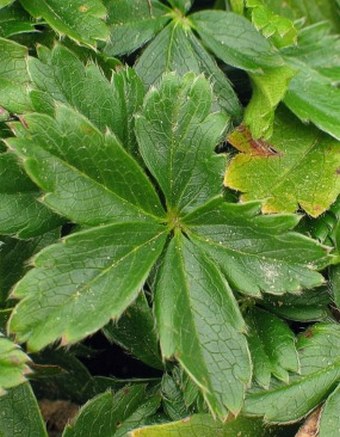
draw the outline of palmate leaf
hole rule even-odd
[[[39,50],[40,58],[29,58],[28,63],[29,73],[35,88],[30,94],[35,111],[53,114],[55,105],[53,101],[67,103],[84,115],[104,133],[107,128],[113,131],[127,150],[137,156],[137,147],[134,132],[134,114],[142,104],[145,92],[143,84],[134,71],[130,68],[122,69],[118,72],[113,72],[111,83],[105,76],[98,66],[91,62],[85,66],[73,52],[62,46],[57,44],[52,51],[45,50]]]
[[[335,201],[340,191],[340,178],[338,172],[340,165],[340,151],[339,142],[315,128],[305,126],[296,118],[287,111],[280,109],[276,115],[273,135],[267,143],[260,144],[253,140],[246,130],[237,130],[229,136],[229,140],[236,148],[242,152],[232,159],[225,176],[225,186],[241,191],[243,200],[263,199],[262,211],[267,212],[294,212],[300,206],[313,217],[319,216]]]
[[[149,168],[159,183],[166,197],[169,212],[189,211],[221,192],[221,174],[225,166],[225,157],[213,154],[213,149],[222,139],[228,124],[228,117],[221,113],[211,113],[212,103],[212,89],[203,76],[197,77],[193,74],[186,74],[182,80],[176,74],[166,76],[160,87],[149,92],[145,100],[142,114],[136,119],[136,132],[142,157]],[[158,117],[160,113],[164,114],[162,118]]]
[[[253,389],[247,396],[244,409],[244,414],[252,416],[264,416],[265,421],[275,423],[286,423],[299,420],[306,415],[328,396],[339,381],[340,375],[339,351],[340,345],[340,328],[338,324],[318,324],[308,329],[300,338],[297,345],[301,367],[300,368],[300,375],[291,375],[289,384],[280,383],[273,380],[269,390]]]
[[[211,256],[220,267],[232,288],[249,295],[260,296],[261,291],[272,294],[297,293],[304,288],[312,288],[323,283],[323,277],[314,270],[325,266],[328,262],[327,248],[300,234],[290,231],[298,223],[298,217],[293,215],[259,216],[260,203],[232,204],[227,203],[221,198],[217,198],[202,207],[197,209],[183,219],[186,231],[194,242]]]
[[[136,298],[152,266],[160,254],[165,241],[165,228],[153,223],[124,223],[103,225],[69,236],[60,243],[44,249],[34,260],[35,266],[14,289],[13,296],[22,299],[11,315],[9,329],[15,333],[19,341],[26,341],[30,350],[38,350],[61,337],[63,344],[73,343],[98,330],[112,318],[118,318],[123,312]],[[85,316],[91,311],[91,318]]]
[[[0,396],[7,392],[6,390],[22,383],[26,381],[26,375],[32,372],[28,366],[30,359],[19,347],[10,340],[4,337],[0,334]]]
[[[241,114],[241,107],[236,95],[229,81],[225,75],[217,65],[215,61],[205,49],[199,40],[190,29],[172,21],[168,26],[166,26],[148,46],[137,61],[135,67],[138,74],[148,86],[158,83],[164,73],[175,71],[179,74],[184,74],[188,72],[192,72],[197,74],[204,73],[206,77],[211,78],[220,106],[233,116],[239,118]]]
[[[101,0],[73,0],[72,2],[62,3],[58,0],[20,0],[21,5],[33,16],[38,18],[41,17],[55,30],[61,34],[65,34],[76,41],[93,46],[95,45],[97,40],[106,40],[109,34],[108,28],[103,20],[106,14],[106,10]]]
[[[288,63],[299,72],[290,83],[284,102],[288,107],[292,111],[304,122],[311,122],[324,131],[328,133],[340,141],[340,130],[338,121],[340,116],[340,112],[338,103],[340,98],[340,92],[337,87],[337,83],[340,79],[340,59],[339,54],[340,42],[338,36],[330,35],[327,23],[321,23],[302,30],[299,35],[299,43],[297,47],[284,50],[283,53]]]
[[[242,334],[245,330],[245,325],[231,291],[215,265],[191,243],[178,233],[168,247],[159,275],[156,287],[155,304],[155,311],[160,338],[162,353],[165,358],[175,357],[199,386],[212,412],[220,417],[226,417],[228,409],[235,413],[240,410],[246,385],[250,382],[251,370],[248,348],[245,338]]]

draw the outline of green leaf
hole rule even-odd
[[[210,415],[204,414],[197,414],[180,421],[140,428],[135,430],[130,433],[130,437],[190,437],[233,437],[240,435],[243,437],[267,437],[272,434],[269,429],[263,425],[260,420],[249,419],[244,417],[240,417],[223,423],[214,420]]]
[[[250,74],[253,91],[251,99],[245,111],[244,118],[244,122],[249,128],[252,134],[255,139],[262,138],[267,139],[271,137],[273,133],[275,112],[278,105],[283,99],[287,91],[290,81],[295,73],[291,68],[285,66],[283,67],[266,70],[265,74]]]
[[[205,76],[211,78],[214,90],[221,108],[225,109],[230,115],[239,118],[241,111],[240,104],[234,91],[230,83],[225,75],[217,65],[215,61],[208,53],[190,29],[181,25],[172,22],[154,39],[144,51],[136,63],[136,70],[139,75],[148,86],[158,83],[164,73],[176,71],[179,75],[183,75],[188,72],[193,72],[197,74],[205,74]]]
[[[244,70],[252,72],[262,72],[264,68],[268,68],[279,67],[283,65],[283,60],[276,50],[271,45],[252,25],[247,19],[239,15],[233,13],[222,11],[201,11],[190,16],[190,20],[206,46],[220,59],[225,63]]]
[[[332,138],[309,126],[305,126],[287,111],[279,110],[276,116],[273,135],[268,143],[253,140],[247,131],[243,129],[235,130],[228,139],[241,153],[232,159],[225,176],[225,185],[242,192],[242,200],[263,199],[262,212],[295,212],[300,206],[313,217],[317,217],[330,207],[340,193],[340,180],[338,172],[340,165],[340,152],[339,143]]]
[[[339,381],[340,375],[340,364],[339,360],[340,346],[340,326],[336,324],[320,324],[312,327],[301,336],[298,343],[299,358],[301,365],[300,371],[301,375],[291,375],[289,384],[273,382],[269,390],[254,389],[246,398],[244,410],[244,414],[252,416],[264,416],[265,422],[286,423],[299,420],[306,415],[322,401]]]
[[[43,114],[32,114],[24,117],[29,127],[26,138],[9,139],[8,143],[23,160],[26,171],[30,176],[46,193],[42,201],[52,209],[78,223],[93,225],[116,222],[146,220],[151,217],[164,214],[160,202],[152,185],[137,163],[123,148],[117,138],[109,132],[104,135],[84,117],[74,110],[59,104],[56,109],[55,119]]]
[[[324,23],[303,29],[299,36],[299,45],[295,48],[287,49],[283,53],[288,63],[294,68],[298,70],[298,73],[291,82],[284,100],[289,109],[295,113],[303,122],[311,122],[324,131],[328,133],[340,141],[340,130],[338,121],[340,116],[340,111],[338,103],[340,98],[340,91],[337,86],[337,83],[340,79],[340,60],[338,54],[340,47],[340,41],[338,36],[329,35],[329,27]]]
[[[27,12],[21,7],[19,3],[15,3],[1,10],[0,11],[0,36],[7,38],[16,35],[36,31],[35,27],[35,23],[31,21],[31,18]],[[0,2],[0,10],[1,8],[1,0]]]
[[[289,382],[289,375],[288,371],[299,372],[299,363],[295,345],[295,336],[286,323],[274,315],[260,309],[254,308],[247,314],[246,321],[249,327],[248,341],[253,363],[254,378],[258,384],[268,389],[272,373],[277,378],[287,383]]]
[[[145,385],[135,385],[133,386],[127,386],[115,394],[109,391],[99,395],[91,400],[83,406],[73,423],[65,428],[63,437],[85,437],[91,435],[91,437],[116,437],[126,435],[126,432],[135,426],[138,426],[149,415],[153,414],[158,409],[160,398],[147,396]],[[142,410],[145,414],[145,417],[140,417]],[[143,411],[140,407],[144,407]]]
[[[264,36],[272,41],[275,46],[279,48],[295,44],[297,40],[297,31],[292,20],[277,14],[273,12],[271,8],[265,4],[269,2],[265,0],[246,0],[246,6],[251,12],[251,19],[254,25]]]
[[[141,81],[131,68],[121,69],[117,72],[113,72],[111,82],[107,79],[99,68],[92,62],[88,62],[86,67],[75,54],[61,45],[56,45],[53,50],[46,55],[45,51],[39,51],[41,59],[29,58],[28,67],[30,75],[34,84],[37,89],[31,93],[35,111],[51,114],[55,111],[53,100],[69,104],[83,114],[104,133],[107,128],[114,132],[128,151],[137,156],[137,146],[134,134],[134,113],[141,107],[144,96],[144,87]]]
[[[154,325],[154,318],[144,293],[142,292],[137,299],[125,312],[118,322],[112,322],[104,327],[103,331],[108,340],[118,344],[140,360],[152,367],[159,369],[163,369],[162,361],[159,352],[158,340]]]
[[[167,24],[170,19],[169,14],[170,10],[157,0],[106,0],[108,15],[107,23],[110,25],[110,38],[104,49],[104,53],[110,56],[122,55],[130,53],[141,47],[154,37]]]
[[[74,0],[71,2],[61,4],[59,0],[19,0],[23,7],[33,16],[37,18],[42,17],[56,32],[66,35],[74,40],[91,46],[95,46],[97,40],[106,40],[109,34],[109,30],[103,20],[106,15],[106,9],[100,0]]]
[[[96,331],[106,324],[112,318],[117,319],[136,298],[147,277],[150,270],[162,250],[165,240],[165,228],[151,223],[127,223],[102,225],[67,237],[61,243],[50,246],[39,253],[34,260],[35,267],[16,285],[12,296],[22,299],[11,315],[9,330],[16,334],[19,341],[28,343],[30,350],[38,350],[60,338],[63,344],[74,343]],[[92,315],[88,317],[89,310]]]
[[[28,75],[26,67],[26,59],[28,55],[28,51],[26,47],[20,45],[12,41],[0,38],[0,98],[1,106],[11,112],[16,113],[20,113],[31,108],[28,95],[28,89],[30,81]]]
[[[160,338],[161,348],[164,358],[175,357],[200,388],[212,414],[222,419],[226,417],[228,409],[235,413],[239,411],[242,405],[245,387],[249,383],[251,372],[249,354],[245,338],[242,333],[245,329],[245,325],[231,291],[214,263],[183,236],[177,233],[169,245],[157,280],[155,300],[155,310]]]
[[[36,399],[29,384],[27,383],[14,388],[10,389],[5,396],[0,397],[0,409],[1,413],[0,418],[0,423],[1,435],[4,437],[31,437],[35,436],[44,437],[48,436]]]
[[[55,242],[59,235],[59,230],[58,229],[25,241],[2,236],[1,238],[2,242],[0,245],[0,307],[5,308],[9,306],[8,296],[11,289],[15,284],[23,275],[28,269],[28,262],[30,258],[44,247]]]
[[[325,280],[314,270],[323,268],[329,259],[327,253],[327,248],[304,236],[290,231],[298,223],[298,217],[293,215],[259,216],[260,203],[235,204],[227,203],[220,197],[193,212],[183,219],[183,223],[187,232],[196,244],[210,255],[220,267],[232,288],[244,293],[256,296],[260,296],[261,291],[273,294],[281,294],[287,292],[296,293],[305,288],[312,288],[322,284]]]
[[[340,308],[340,265],[332,266],[330,270],[330,284],[333,296],[334,296],[334,301],[337,307]]]
[[[178,380],[166,373],[163,376],[161,386],[162,401],[164,410],[167,416],[172,420],[178,420],[183,418],[188,415],[188,411],[185,403],[184,394],[182,391]]]
[[[334,392],[329,396],[323,408],[320,421],[319,437],[336,437],[339,435],[340,429],[339,408],[340,402],[340,385],[338,385]]]
[[[39,201],[40,191],[30,180],[20,167],[12,153],[2,153],[0,156],[0,200],[1,204],[0,217],[0,233],[6,235],[14,235],[20,238],[28,238],[42,234],[49,230],[57,227],[63,221],[56,216]]]
[[[312,24],[324,21],[331,22],[333,31],[338,31],[340,27],[340,18],[336,3],[334,0],[314,0],[311,2],[307,2],[304,0],[287,0],[283,2],[280,0],[265,0],[266,5],[280,15],[287,17],[292,20],[298,20],[302,18],[306,24]]]
[[[32,372],[31,371],[27,364],[31,360],[20,348],[20,347],[8,339],[3,337],[0,332],[0,396],[7,392],[5,390],[20,384],[26,381],[26,375]],[[0,405],[1,403],[1,397],[0,399]]]
[[[328,308],[331,303],[331,297],[329,292],[326,287],[322,289],[306,290],[301,295],[295,295],[289,294],[282,296],[274,296],[266,295],[261,303],[267,310],[272,312],[279,316],[289,320],[304,322],[319,321],[326,319],[329,315],[329,310]]]
[[[5,7],[11,4],[11,2],[12,4],[14,0],[0,0],[0,9]]]
[[[211,113],[212,105],[212,91],[208,81],[201,76],[198,77],[192,74],[186,74],[182,80],[177,75],[169,74],[163,80],[159,89],[151,89],[144,102],[143,112],[136,119],[136,132],[141,153],[146,164],[157,180],[165,195],[168,208],[172,211],[188,211],[221,192],[221,174],[225,166],[225,157],[213,153],[214,148],[221,140],[228,124],[228,118],[223,113]]]

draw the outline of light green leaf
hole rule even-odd
[[[212,113],[212,92],[209,82],[201,76],[198,77],[192,74],[186,74],[182,80],[177,75],[169,74],[163,80],[159,89],[151,89],[145,100],[143,111],[136,120],[136,132],[141,153],[146,164],[159,183],[166,198],[168,209],[176,215],[176,211],[188,211],[221,192],[221,174],[225,166],[225,157],[214,154],[214,148],[221,140],[228,124],[228,118],[223,113]]]
[[[247,19],[234,13],[222,11],[201,11],[190,16],[190,20],[206,46],[220,59],[225,63],[244,70],[252,72],[262,72],[264,68],[268,68],[279,67],[283,65],[283,60],[280,55],[271,45],[252,25]]]
[[[13,154],[11,153],[2,153],[0,156],[0,200],[1,204],[0,215],[0,233],[4,235],[14,235],[20,238],[28,238],[42,234],[51,229],[55,228],[62,223],[61,219],[53,214],[38,200],[41,193],[38,188],[30,180],[19,166]]]
[[[340,79],[340,56],[338,55],[340,47],[340,41],[338,36],[329,35],[329,28],[325,23],[321,23],[302,30],[299,36],[299,45],[295,48],[288,49],[283,52],[285,58],[290,65],[299,72],[290,83],[284,102],[303,122],[311,122],[324,131],[328,133],[340,141],[340,129],[338,121],[340,116],[340,111],[338,103],[340,100],[340,91],[337,86],[337,83]]]
[[[95,46],[97,40],[106,40],[109,35],[109,31],[103,20],[106,15],[106,9],[100,0],[73,0],[72,2],[62,3],[58,0],[19,0],[23,7],[32,15],[37,18],[43,18],[56,32],[66,35],[74,40],[91,46]]]
[[[232,11],[240,15],[243,15],[244,11],[245,3],[244,5],[244,0],[225,0],[226,4],[231,8]],[[230,6],[229,5],[230,3]]]
[[[323,408],[320,421],[319,437],[337,437],[340,432],[340,420],[339,416],[340,396],[340,385],[338,385],[334,392],[329,396]]]
[[[305,23],[309,25],[323,21],[328,21],[331,23],[333,31],[338,31],[340,27],[340,18],[336,3],[334,0],[315,0],[306,2],[305,0],[285,0],[284,2],[281,0],[265,0],[266,5],[280,15],[287,17],[292,20],[298,20],[302,18],[304,19]]]
[[[202,254],[200,250],[178,232],[169,245],[157,280],[155,300],[155,311],[160,338],[162,354],[168,359],[174,356],[200,388],[212,414],[225,419],[228,413],[228,409],[235,413],[239,412],[243,402],[244,391],[251,377],[250,358],[245,338],[242,333],[245,329],[245,325],[231,291],[214,263]]]
[[[28,51],[26,47],[20,45],[12,41],[0,38],[0,98],[1,106],[11,112],[16,113],[20,113],[31,108],[28,95],[28,88],[30,82],[26,67],[26,59],[28,55]]]
[[[162,250],[166,237],[165,228],[151,223],[126,223],[99,226],[67,237],[61,243],[50,246],[39,253],[34,260],[35,267],[16,285],[12,296],[22,299],[12,313],[8,329],[16,335],[19,341],[28,343],[30,350],[38,350],[60,338],[63,344],[74,343],[103,327],[111,318],[117,319],[136,298],[158,256]],[[87,317],[91,311],[91,318]]]
[[[290,68],[286,66],[282,67],[266,70],[265,74],[258,74],[250,73],[253,91],[251,99],[245,111],[244,118],[244,122],[249,128],[252,134],[255,139],[262,138],[267,139],[271,137],[273,133],[275,111],[278,105],[285,95],[290,81],[294,75],[294,71]]]
[[[8,143],[23,160],[26,171],[30,176],[45,192],[43,202],[52,209],[76,222],[83,224],[96,225],[115,222],[144,220],[163,214],[161,204],[153,187],[141,168],[123,148],[117,138],[109,132],[104,135],[98,130],[84,117],[72,109],[59,104],[56,109],[55,119],[43,114],[33,114],[24,116],[28,125],[27,138],[8,139]]]
[[[44,437],[48,436],[38,405],[37,401],[29,384],[27,383],[14,388],[10,389],[5,396],[0,397],[0,421],[1,437],[31,437],[35,436]]]
[[[251,19],[254,25],[264,36],[272,41],[274,45],[280,48],[291,45],[296,44],[297,38],[297,31],[292,20],[277,14],[269,7],[265,4],[270,2],[263,0],[246,0],[246,5],[251,12]]]
[[[128,68],[113,72],[111,83],[97,66],[90,61],[85,67],[73,52],[60,45],[56,45],[51,52],[39,51],[41,59],[29,58],[28,67],[30,75],[34,84],[37,89],[31,93],[35,111],[53,114],[55,101],[69,104],[83,114],[104,133],[108,127],[116,135],[122,144],[130,153],[137,155],[137,146],[134,134],[134,113],[141,108],[144,96],[144,86],[132,68]]]
[[[163,369],[162,361],[159,352],[158,338],[155,329],[153,315],[146,298],[145,294],[142,292],[137,299],[125,312],[118,322],[112,322],[104,327],[103,331],[108,340],[118,344],[140,360],[144,362],[148,365],[159,369]]]
[[[247,315],[246,322],[249,327],[248,341],[253,363],[254,378],[258,384],[268,389],[272,373],[277,378],[287,383],[289,382],[289,375],[288,371],[299,372],[299,363],[295,345],[295,336],[286,323],[277,317],[266,311],[254,307]]]
[[[0,396],[7,392],[6,390],[22,383],[26,381],[26,375],[32,372],[27,365],[30,359],[20,348],[20,347],[8,339],[3,337],[0,331]],[[1,398],[0,403],[1,405]]]
[[[94,437],[116,437],[125,435],[130,429],[143,423],[143,419],[155,412],[159,405],[159,397],[152,397],[146,394],[146,385],[125,386],[123,389],[114,394],[110,390],[92,399],[86,404],[82,408],[72,424],[66,426],[63,437],[85,437],[89,436]],[[143,410],[146,417],[139,417]]]
[[[268,143],[254,140],[245,129],[238,129],[229,136],[229,140],[241,153],[232,159],[225,176],[225,185],[242,192],[242,200],[263,199],[262,212],[294,212],[300,207],[313,217],[317,217],[330,207],[340,193],[340,178],[338,172],[340,165],[340,150],[339,143],[331,137],[310,126],[305,126],[289,112],[282,109],[276,115],[273,135]]]
[[[226,203],[222,198],[218,198],[193,212],[183,219],[185,229],[196,244],[209,254],[221,268],[232,288],[244,293],[256,296],[260,296],[261,291],[273,294],[281,294],[287,292],[296,293],[305,288],[312,288],[322,284],[325,280],[314,270],[323,268],[329,259],[327,253],[327,248],[304,236],[290,231],[298,223],[298,217],[293,215],[259,216],[260,203],[233,204]]]
[[[130,53],[147,43],[150,40],[165,26],[170,19],[169,13],[171,10],[157,0],[106,0],[106,4],[108,12],[108,17],[107,22],[110,27],[110,38],[104,49],[104,53],[110,56],[115,56]]]
[[[11,4],[11,2],[12,4],[14,0],[0,0],[0,9],[5,7]]]
[[[301,366],[300,370],[301,375],[291,375],[289,384],[272,382],[271,388],[265,391],[256,388],[247,396],[244,409],[244,414],[252,416],[263,416],[266,422],[285,423],[299,420],[305,416],[321,402],[329,393],[340,379],[340,363],[339,359],[340,347],[340,326],[336,324],[320,324],[312,327],[301,336],[298,343],[298,349]]]
[[[180,421],[145,427],[130,432],[130,437],[203,437],[234,437],[238,435],[245,437],[267,437],[272,435],[270,429],[264,426],[260,420],[249,419],[244,417],[239,417],[233,420],[228,420],[225,424],[214,420],[210,415],[204,414],[197,414]]]
[[[34,32],[36,31],[35,27],[35,23],[31,21],[31,18],[27,12],[17,2],[1,10],[0,11],[0,36],[6,38],[23,33]],[[0,1],[0,10],[1,8],[1,0]]]
[[[193,72],[197,74],[203,74],[211,80],[220,106],[224,109],[231,115],[235,117],[239,117],[241,112],[240,104],[232,87],[225,74],[220,70],[215,61],[204,48],[189,27],[184,28],[183,25],[172,22],[154,39],[144,51],[136,63],[136,71],[146,84],[150,86],[158,83],[164,73],[176,71],[179,75],[183,75],[188,72]]]

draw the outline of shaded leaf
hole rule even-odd
[[[0,233],[6,235],[13,235],[20,238],[28,238],[42,234],[51,229],[55,228],[62,223],[62,219],[54,214],[39,201],[40,192],[37,186],[34,185],[20,167],[12,153],[2,153],[0,156],[0,199],[1,203],[0,218]]]
[[[134,132],[134,113],[141,107],[144,96],[144,87],[134,70],[128,68],[113,72],[111,82],[106,78],[98,66],[91,62],[84,66],[80,59],[71,51],[60,45],[56,45],[50,53],[40,49],[40,61],[36,58],[29,58],[28,67],[30,75],[34,84],[37,89],[30,94],[36,111],[52,114],[54,110],[55,101],[69,104],[83,114],[104,133],[108,128],[117,135],[124,147],[132,154],[137,155],[137,147]]]
[[[269,387],[271,376],[272,375],[279,379],[288,383],[289,381],[289,375],[288,371],[299,372],[299,363],[295,345],[295,336],[286,323],[274,315],[270,314],[269,312],[254,308],[247,314],[246,321],[249,327],[248,341],[253,363],[254,378],[258,384],[266,388]]]
[[[327,249],[316,242],[300,234],[290,231],[298,223],[298,217],[293,215],[259,216],[260,203],[236,204],[227,203],[221,198],[217,198],[206,205],[194,211],[182,220],[188,226],[186,230],[195,243],[215,259],[231,286],[235,289],[247,294],[259,296],[261,291],[273,294],[281,294],[285,292],[296,293],[305,288],[313,288],[324,283],[322,276],[314,270],[321,269],[329,260],[327,253]]]
[[[163,80],[159,89],[152,89],[147,96],[144,105],[142,114],[136,119],[136,132],[141,153],[146,164],[159,183],[166,198],[168,209],[172,211],[190,210],[221,192],[221,174],[225,165],[225,157],[213,153],[214,148],[222,139],[228,123],[228,119],[223,113],[211,113],[212,107],[212,91],[210,85],[202,76],[198,77],[192,74],[185,75],[183,79],[173,74],[168,74]]]
[[[65,34],[71,38],[82,43],[94,46],[97,40],[106,40],[109,34],[108,29],[103,20],[106,15],[106,9],[100,0],[74,0],[71,2],[61,4],[59,0],[20,0],[23,7],[32,15],[37,18],[41,17],[57,32],[61,34]]]
[[[331,391],[339,380],[340,374],[339,352],[340,348],[340,327],[336,324],[320,324],[309,328],[300,338],[297,346],[301,365],[300,371],[301,375],[291,375],[289,384],[279,383],[273,381],[269,390],[254,389],[247,397],[245,402],[244,413],[251,416],[264,416],[265,421],[279,423],[285,423],[299,420],[306,415],[320,403]]]
[[[161,347],[164,358],[175,357],[199,387],[212,413],[220,418],[226,418],[227,408],[236,413],[240,410],[243,400],[244,390],[251,377],[249,354],[245,338],[242,333],[246,327],[231,291],[215,265],[184,237],[177,233],[169,245],[157,280],[155,300],[155,310],[160,338]]]
[[[159,398],[147,396],[145,385],[136,385],[132,386],[127,386],[115,394],[110,391],[103,393],[92,399],[82,407],[78,415],[71,424],[66,427],[62,437],[85,437],[90,435],[94,437],[100,437],[104,436],[111,437],[123,436],[130,429],[143,423],[143,419],[149,415],[154,413],[159,404]],[[145,417],[140,417],[141,409],[151,398],[153,402],[149,403],[145,412]]]
[[[145,294],[142,292],[131,306],[125,312],[118,322],[112,322],[103,328],[103,332],[109,341],[116,343],[143,362],[152,367],[159,369],[163,369],[162,361],[159,352],[158,338],[155,329],[155,324],[152,312],[148,304]]]
[[[30,350],[38,350],[61,337],[63,344],[73,343],[100,329],[112,318],[118,318],[136,298],[151,268],[161,251],[165,241],[164,228],[152,223],[127,223],[100,226],[71,235],[58,244],[50,246],[39,253],[34,260],[35,267],[16,285],[12,296],[22,299],[13,311],[9,324],[9,330],[14,333],[21,342],[27,341]],[[93,316],[88,318],[89,310]]]
[[[229,141],[241,152],[231,162],[224,177],[226,186],[243,192],[242,199],[246,201],[257,199],[263,200],[262,212],[295,212],[300,205],[311,216],[316,217],[325,211],[336,199],[340,191],[340,178],[338,173],[340,166],[340,147],[337,141],[314,128],[302,125],[298,120],[286,111],[280,110],[276,116],[273,135],[268,143],[254,141],[245,130],[237,130],[229,136]]]
[[[0,428],[3,437],[33,437],[31,436],[47,437],[47,432],[40,413],[36,399],[29,384],[25,383],[17,387],[10,389],[6,395],[0,397]]]
[[[21,7],[19,3],[15,2],[14,4],[9,6],[5,8],[0,11],[0,36],[6,38],[23,33],[36,32],[35,23],[31,19],[28,13]],[[0,10],[1,8],[1,0],[0,2]]]

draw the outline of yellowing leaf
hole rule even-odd
[[[241,153],[232,159],[225,176],[225,185],[242,192],[242,200],[246,201],[257,199],[263,200],[262,210],[266,213],[273,212],[294,212],[300,207],[313,217],[319,216],[335,201],[340,191],[340,149],[338,141],[314,128],[302,124],[295,117],[284,110],[280,110],[275,121],[273,137],[267,142],[253,139],[247,130],[236,130],[230,135],[229,140]]]

